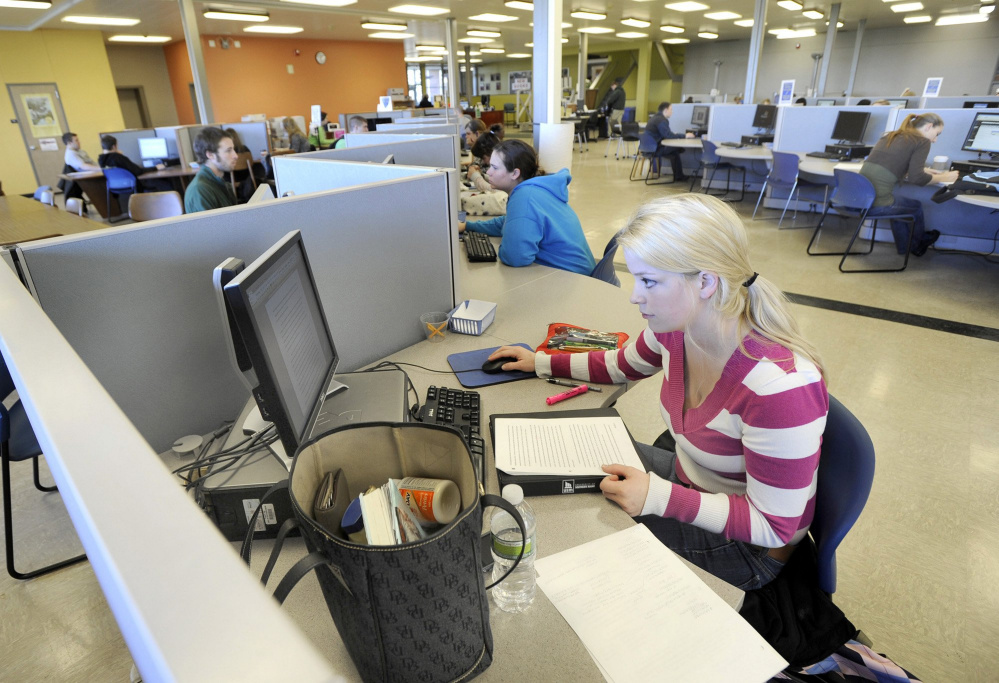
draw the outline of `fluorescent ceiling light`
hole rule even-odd
[[[366,21],[360,25],[365,29],[379,31],[406,31],[409,27],[405,24],[398,24]]]
[[[932,17],[928,15],[916,15],[914,16],[908,16],[903,19],[904,23],[910,24],[919,23],[924,23],[932,21]]]
[[[141,35],[126,35],[120,34],[118,35],[114,35],[108,38],[109,42],[122,42],[145,43],[166,43],[173,39],[169,36]]]
[[[601,20],[606,20],[606,14],[583,9],[571,12],[570,16],[578,19]]]
[[[386,39],[405,39],[415,37],[415,34],[409,33],[387,32],[377,32],[368,34],[368,38]]]
[[[684,32],[684,28],[679,26],[671,25],[661,25],[659,30],[669,33],[673,33],[678,34]]]
[[[823,13],[816,10],[806,10],[802,12],[803,16],[807,17],[811,19],[816,19],[816,20],[824,18]]]
[[[767,30],[767,33],[774,35],[779,35],[793,30],[789,28],[776,28]]]
[[[64,16],[61,21],[72,23],[92,25],[129,26],[133,26],[141,22],[139,19],[116,17],[86,16],[77,16]],[[266,20],[266,16],[263,20]]]
[[[616,33],[616,37],[621,38],[628,39],[647,38],[650,34],[639,32],[623,32],[619,33]]]
[[[481,48],[481,53],[488,54],[504,54],[506,49],[501,48]]]
[[[566,22],[562,22],[561,25],[562,28],[572,28],[573,24]],[[533,27],[534,26],[534,22],[529,22],[529,26]]]
[[[668,38],[663,40],[660,42],[667,44],[685,44],[690,42],[690,40],[685,38]]]
[[[474,58],[467,61],[474,64],[481,63],[482,63],[483,60],[480,58]]]
[[[720,11],[707,13],[703,17],[714,20],[729,20],[740,19],[742,15],[728,11]]]
[[[709,6],[696,2],[687,1],[685,2],[679,2],[669,3],[665,5],[665,9],[670,9],[676,11],[685,12],[707,10]]]
[[[461,38],[456,41],[460,43],[471,44],[485,44],[494,42],[494,39],[490,38],[474,37],[465,37]]]
[[[265,13],[261,14],[244,12],[233,11],[213,9],[208,9],[203,12],[203,16],[208,19],[256,22],[264,22],[269,20],[269,15]],[[67,16],[64,21],[71,20]]]
[[[356,3],[358,0],[281,0],[284,2],[299,4],[334,7],[340,7]]]
[[[843,28],[845,24],[841,21],[837,21],[836,27],[839,28]],[[826,21],[825,24],[828,27],[830,22]]]
[[[0,7],[27,9],[46,9],[51,7],[52,3],[48,1],[28,0],[0,0]]]
[[[923,10],[925,6],[920,2],[906,2],[892,5],[889,7],[893,12],[902,13]]]
[[[520,0],[511,0],[504,2],[505,6],[515,9],[523,10],[528,11],[533,11],[533,3]]]
[[[785,9],[792,11],[798,11],[802,9],[803,5],[795,0],[778,0],[777,5]]]
[[[974,13],[976,14],[963,14],[947,15],[939,17],[934,24],[937,26],[952,25],[983,22],[988,20],[988,14]]]
[[[410,63],[433,62],[441,61],[444,58],[441,56],[422,55],[424,56],[405,57],[403,61]]]
[[[734,22],[735,25],[742,27],[751,27],[755,24],[753,19],[743,19]]]
[[[478,29],[471,29],[466,32],[467,35],[472,36],[482,37],[495,38],[501,37],[501,32],[494,31],[490,31]]]
[[[416,45],[415,48],[418,51],[447,52],[447,48],[445,46],[425,45]]]
[[[418,5],[411,5],[405,4],[389,8],[387,11],[404,14],[410,14],[420,16],[433,16],[448,13],[450,10],[446,8],[433,7]]]
[[[503,23],[517,20],[518,17],[492,13],[485,13],[480,15],[470,16],[468,20],[475,21],[481,21],[497,23]]]
[[[259,33],[286,34],[294,34],[304,31],[304,27],[270,25],[255,25],[243,29],[244,32]]]
[[[531,57],[532,55],[528,53],[511,53],[506,55],[508,58],[512,58],[519,59]]]
[[[711,32],[699,32],[697,35],[698,37],[711,40],[718,38],[718,34]]]
[[[581,33],[602,34],[609,33],[613,33],[614,29],[606,27],[584,27],[577,30]]]
[[[816,31],[810,28],[809,29],[793,30],[787,30],[776,35],[776,39],[785,39],[796,38],[811,37],[816,35]]]
[[[626,18],[621,20],[621,24],[633,27],[640,28],[645,28],[650,26],[652,22],[645,20],[630,18]]]

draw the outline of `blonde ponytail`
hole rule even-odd
[[[716,310],[724,316],[738,318],[741,338],[752,335],[775,342],[810,361],[822,372],[822,367],[818,352],[801,334],[782,291],[770,281],[754,272],[748,260],[748,239],[741,217],[729,206],[711,195],[683,194],[653,200],[637,208],[618,238],[618,243],[653,268],[692,277],[703,271],[717,273],[719,280],[712,302]],[[746,356],[751,356],[740,340],[740,348]],[[790,360],[772,357],[772,361]]]
[[[934,113],[930,112],[926,112],[921,114],[910,114],[905,117],[899,128],[885,135],[886,146],[890,146],[899,136],[912,136],[923,137],[919,130],[923,125],[930,124],[934,127],[941,127],[944,125],[941,117]]]

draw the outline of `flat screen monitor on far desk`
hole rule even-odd
[[[891,106],[897,106],[906,107],[908,103],[908,99],[887,99],[888,104]]]
[[[139,138],[138,141],[140,156],[145,167],[152,167],[167,159],[169,155],[166,138],[150,137],[148,138]]]
[[[829,99],[821,98],[817,99],[815,105],[818,106],[835,106],[837,100],[833,99]]]
[[[979,112],[975,116],[962,147],[963,150],[994,155],[999,155],[999,113]]]
[[[759,129],[771,130],[775,127],[775,123],[777,111],[777,105],[765,105],[761,104],[757,105],[752,126]]]
[[[831,137],[840,144],[847,145],[858,145],[862,144],[867,125],[870,117],[870,112],[841,111],[838,114]]]

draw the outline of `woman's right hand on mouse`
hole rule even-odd
[[[535,354],[534,352],[519,346],[501,346],[489,356],[488,360],[492,360],[503,357],[515,357],[517,361],[504,364],[502,368],[503,371],[519,370],[532,373],[535,372]]]

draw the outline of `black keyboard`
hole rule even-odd
[[[497,254],[488,236],[483,233],[468,231],[464,232],[464,242],[468,259],[471,262],[495,262],[497,259]]]
[[[742,148],[748,146],[738,142],[720,142],[719,145],[724,147],[737,148]]]
[[[452,389],[431,385],[427,391],[426,400],[420,415],[420,421],[449,427],[459,432],[469,447],[479,480],[485,485],[484,472],[485,448],[480,429],[480,396],[478,392]]]
[[[849,160],[849,157],[845,157],[842,155],[837,153],[818,151],[806,153],[806,156],[810,157],[826,159],[833,160],[838,160],[842,161]]]

